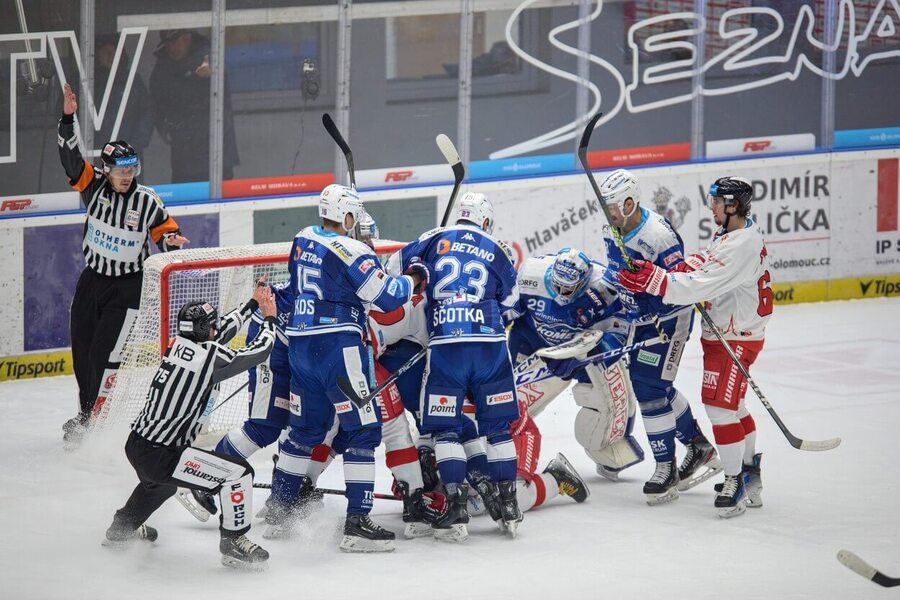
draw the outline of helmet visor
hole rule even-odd
[[[113,159],[114,163],[104,163],[104,172],[111,176],[124,178],[129,177],[137,177],[141,171],[141,164],[137,155],[122,157]]]

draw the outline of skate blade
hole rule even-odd
[[[210,513],[196,503],[190,490],[178,488],[179,489],[175,496],[177,501],[192,515],[200,522],[208,522],[210,515]]]
[[[268,514],[269,512],[269,507],[265,505],[263,505],[263,507],[256,513],[255,518],[260,520],[264,520]]]
[[[763,504],[760,491],[754,492],[749,492],[748,490],[746,500],[747,508],[762,508]]]
[[[679,491],[686,491],[695,487],[723,471],[723,467],[721,466],[721,462],[718,458],[714,458],[700,467],[700,469],[706,469],[699,473],[696,473],[688,479],[679,481],[677,487]]]
[[[465,541],[468,537],[468,532],[465,524],[454,524],[447,528],[433,528],[433,535],[435,540],[447,543],[459,543]]]
[[[519,521],[513,521],[509,522],[504,522],[505,526],[505,532],[513,539],[517,538],[518,531]]]
[[[101,545],[110,549],[119,551],[124,550],[134,541],[130,539],[128,540],[114,541],[104,537],[105,538],[101,541]]]
[[[357,536],[344,535],[340,544],[339,548],[342,552],[353,553],[364,553],[393,552],[395,548],[393,540],[372,540]]]
[[[717,513],[719,518],[726,519],[736,517],[742,514],[746,511],[747,506],[745,501],[741,500],[738,504],[732,507],[722,508],[717,508]]]
[[[409,539],[432,536],[433,532],[432,526],[430,524],[422,522],[411,522],[405,524],[404,536]]]
[[[613,482],[619,482],[619,471],[616,471],[609,469],[603,465],[598,464],[596,467],[597,474],[606,479]]]
[[[648,505],[655,506],[671,502],[675,500],[679,497],[679,493],[677,487],[674,486],[662,494],[646,494],[646,501]]]
[[[243,561],[228,555],[221,555],[221,565],[237,570],[253,572],[260,572],[268,569],[268,561],[249,562]]]

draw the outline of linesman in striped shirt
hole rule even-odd
[[[141,292],[143,263],[150,253],[148,239],[152,239],[161,252],[179,248],[188,242],[154,190],[137,183],[136,178],[140,171],[140,161],[134,149],[124,141],[110,141],[101,152],[102,168],[96,168],[82,157],[74,127],[74,115],[77,109],[77,98],[71,87],[65,84],[63,114],[58,126],[58,142],[61,161],[72,187],[79,192],[87,212],[82,245],[86,266],[79,278],[71,307],[70,330],[74,370],[79,389],[79,413],[63,425],[66,448],[77,447],[85,432],[92,410],[99,407],[105,398],[100,386],[111,386],[118,369],[125,338],[138,311]]]
[[[178,317],[178,333],[171,343],[152,381],[144,408],[132,424],[125,451],[140,480],[123,508],[117,511],[102,544],[109,546],[119,546],[136,539],[156,540],[158,531],[144,523],[180,487],[212,494],[218,493],[220,505],[220,547],[222,565],[257,570],[265,567],[269,553],[246,538],[252,514],[253,469],[243,457],[205,450],[191,446],[205,419],[204,413],[215,384],[263,363],[272,351],[276,334],[276,304],[270,289],[262,280],[257,286],[252,298],[242,309],[232,311],[223,318],[220,326],[216,309],[207,302],[192,302],[181,308]],[[258,307],[265,319],[257,336],[248,346],[235,351],[225,346]]]

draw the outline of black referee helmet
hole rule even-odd
[[[218,326],[218,314],[216,308],[207,302],[192,302],[183,306],[178,314],[177,333],[183,337],[195,342],[202,342],[210,340],[210,331]]]

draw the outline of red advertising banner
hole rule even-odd
[[[588,161],[591,168],[619,167],[631,165],[678,162],[690,160],[690,142],[609,150],[592,151],[588,153]]]
[[[897,231],[898,227],[898,187],[898,165],[900,165],[900,159],[880,159],[877,163],[877,232]]]
[[[334,173],[315,173],[310,174],[229,180],[223,182],[223,198],[247,197],[319,192],[334,181]]]

